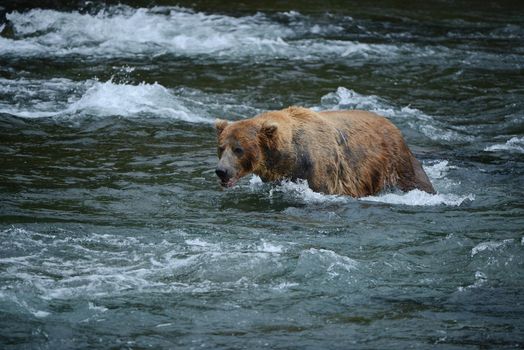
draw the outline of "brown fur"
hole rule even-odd
[[[216,171],[222,179],[222,186],[232,186],[241,177],[253,172],[265,181],[276,181],[284,179],[305,179],[314,191],[330,194],[342,194],[358,197],[372,195],[394,186],[406,192],[417,188],[430,193],[435,193],[432,185],[419,162],[413,155],[404,141],[400,131],[387,119],[370,112],[362,111],[332,111],[318,112],[298,107],[290,107],[283,110],[263,113],[253,118],[230,123],[218,119],[216,123],[220,160]]]

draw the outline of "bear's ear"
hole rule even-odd
[[[215,121],[215,126],[217,134],[217,136],[219,136],[228,124],[228,121],[226,120],[218,119],[218,117]]]
[[[278,127],[277,123],[273,122],[267,122],[262,125],[261,132],[263,134],[269,139],[270,139],[274,136],[276,131],[277,131]]]

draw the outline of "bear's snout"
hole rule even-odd
[[[229,168],[219,164],[216,169],[215,171],[216,175],[220,178],[221,184],[224,187],[231,187],[235,185],[238,179],[234,170],[234,169]]]
[[[229,177],[226,169],[225,168],[217,167],[215,171],[216,175],[223,181],[227,181]]]

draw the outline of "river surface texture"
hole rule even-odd
[[[374,2],[247,2],[139,1],[103,6],[90,2],[31,8],[23,1],[4,8],[0,39],[0,349],[427,349],[524,348],[524,6],[518,2],[412,2],[388,0]],[[251,174],[231,189],[222,190],[214,173],[217,160],[214,118],[237,120],[296,104],[317,110],[358,109],[374,111],[396,123],[434,184],[438,194],[390,192],[359,199],[313,192],[304,181],[267,184]]]

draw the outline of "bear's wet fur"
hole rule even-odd
[[[299,107],[290,107],[282,110],[266,112],[252,118],[233,122],[217,119],[215,124],[217,132],[219,161],[216,171],[224,187],[233,186],[240,178],[250,173],[260,176],[263,181],[271,181],[305,179],[313,191],[329,194],[348,195],[355,197],[373,195],[387,189],[398,188],[403,191],[418,189],[431,193],[436,193],[420,163],[414,156],[406,144],[398,128],[385,118],[370,112],[357,110],[347,111],[329,111],[319,112]]]

